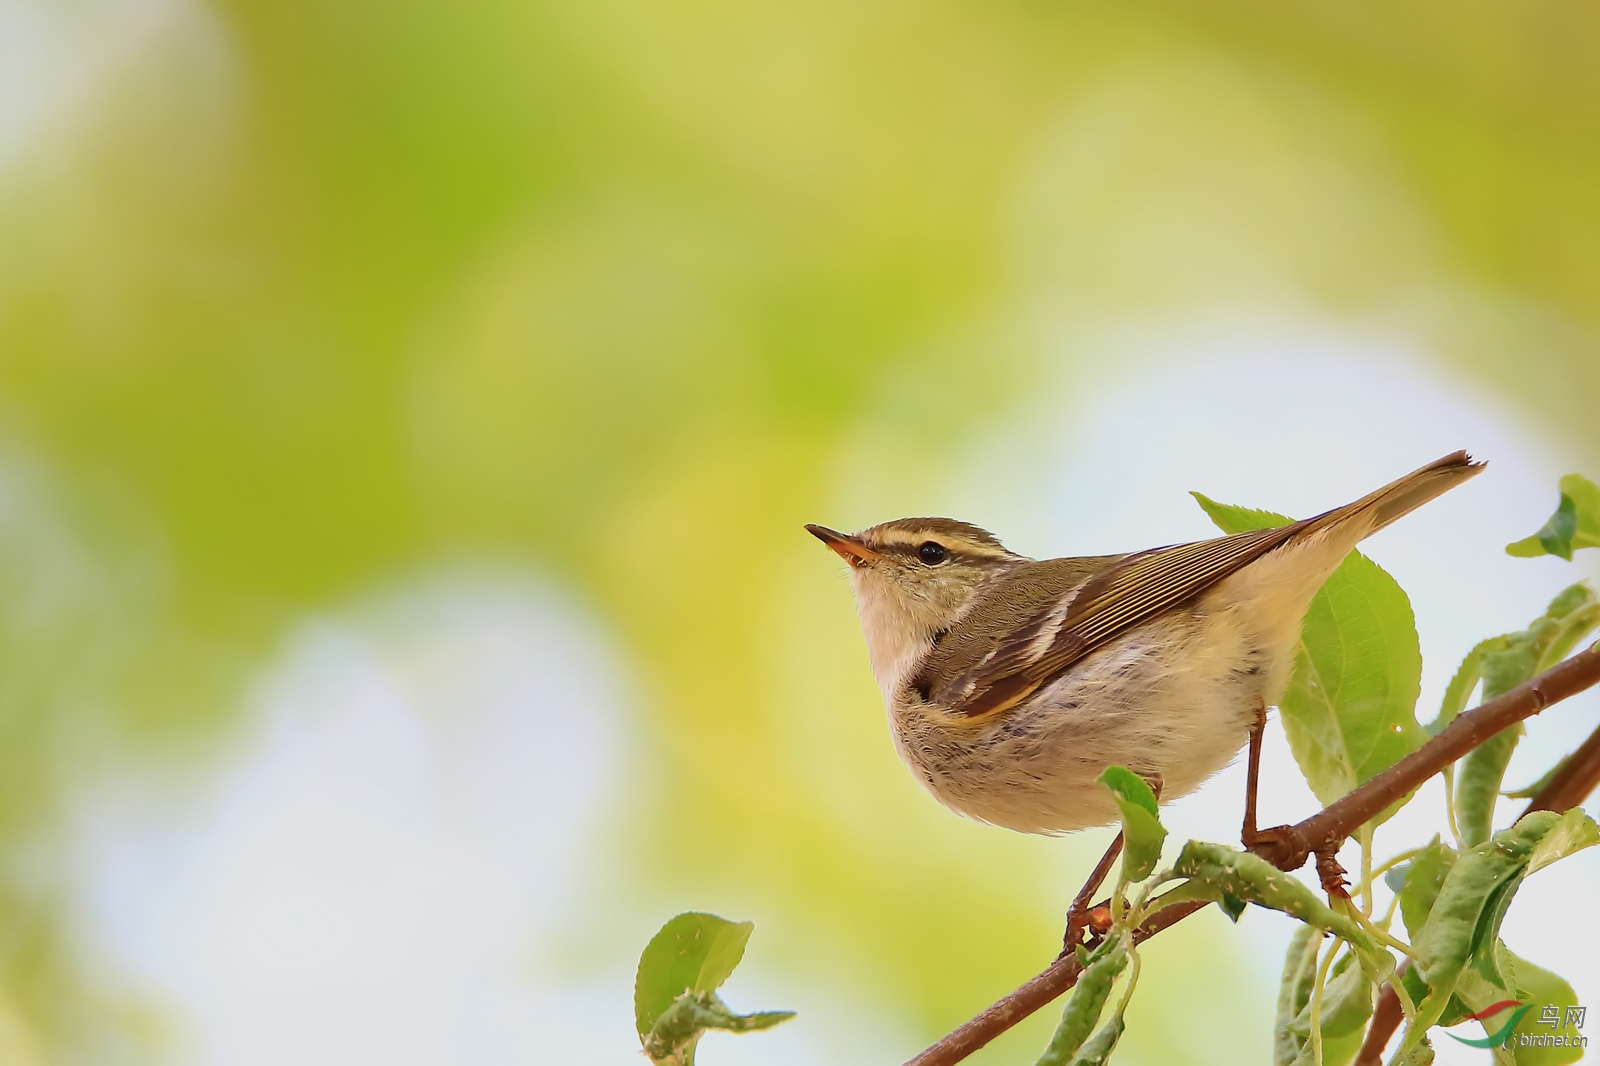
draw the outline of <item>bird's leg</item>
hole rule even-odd
[[[1090,907],[1090,901],[1103,884],[1113,864],[1122,851],[1124,841],[1123,834],[1119,831],[1072,902],[1063,941],[1063,954],[1072,951],[1081,941],[1081,936],[1086,927],[1093,935],[1102,935],[1111,927],[1109,900]],[[1163,785],[1161,774],[1141,775],[1159,800]]]
[[[1090,902],[1103,883],[1113,863],[1120,854],[1123,846],[1123,833],[1119,831],[1074,899],[1069,909],[1063,943],[1063,954],[1072,951],[1081,941],[1081,935],[1086,927],[1101,934],[1106,930],[1094,928],[1100,923],[1094,922],[1095,912],[1102,908],[1090,906]],[[1109,926],[1109,907],[1105,911],[1105,924]]]
[[[1261,754],[1264,730],[1267,722],[1267,711],[1264,699],[1258,695],[1253,708],[1254,717],[1248,733],[1247,781],[1241,841],[1245,850],[1252,850],[1258,841],[1256,820],[1257,814],[1257,797]]]

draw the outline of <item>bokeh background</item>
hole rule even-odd
[[[1458,658],[1479,637],[1519,626],[1593,563],[1507,559],[1500,549],[1543,523],[1563,472],[1600,473],[1600,15],[1585,3],[929,2],[274,0],[0,0],[0,1063],[11,1064],[582,1064],[638,1061],[628,1001],[636,952],[665,917],[692,907],[758,923],[746,964],[725,991],[735,1008],[798,1008],[801,1019],[763,1036],[707,1038],[702,1063],[896,1063],[1050,961],[1066,902],[1108,834],[1031,839],[959,820],[920,793],[894,758],[839,563],[800,530],[930,512],[977,520],[1027,554],[1100,553],[1209,535],[1186,490],[1299,514],[1333,506],[1458,446],[1491,460],[1490,472],[1369,544],[1412,595],[1425,652],[1424,720]],[[1121,1063],[1264,1063],[1286,923],[1255,911],[1236,930],[1209,912],[1151,944]],[[1600,1002],[1600,934],[1566,902],[1600,885],[1600,862],[1586,854],[1531,881],[1507,928],[1508,942]],[[1595,726],[1600,700],[1581,697],[1536,721],[1508,777],[1523,784]],[[1176,834],[1232,839],[1241,792],[1237,767],[1170,811]],[[1273,726],[1265,817],[1288,820],[1313,806]],[[1031,1062],[1054,1021],[1048,1010],[973,1061]],[[1384,833],[1402,847],[1442,826],[1432,789]]]

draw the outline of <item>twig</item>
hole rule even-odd
[[[1552,810],[1562,813],[1584,802],[1600,783],[1600,728],[1597,728],[1572,755],[1566,764],[1530,802],[1524,813],[1542,810]]]
[[[1561,771],[1532,799],[1523,814],[1544,810],[1563,812],[1584,802],[1600,783],[1600,728],[1597,728],[1573,754]],[[1353,1066],[1381,1066],[1383,1051],[1404,1019],[1396,993],[1390,986],[1385,985],[1367,1033]],[[1396,973],[1402,972],[1407,960],[1403,960]]]
[[[1504,728],[1600,682],[1600,647],[1598,643],[1503,695],[1457,717],[1445,730],[1416,750],[1320,812],[1295,825],[1261,831],[1255,851],[1285,871],[1300,868],[1312,852],[1334,849],[1366,822]],[[904,1066],[953,1066],[1074,986],[1081,971],[1075,955],[1069,952],[1029,981],[910,1060]],[[1204,907],[1204,903],[1192,902],[1168,908],[1154,915],[1135,932],[1140,942]],[[1594,748],[1587,760],[1575,756],[1546,792],[1582,761],[1600,775],[1600,742],[1591,738]],[[1587,741],[1579,753],[1592,748]]]
[[[1298,869],[1310,853],[1336,848],[1359,827],[1500,731],[1600,681],[1600,644],[1596,644],[1499,697],[1457,717],[1440,734],[1321,811],[1295,825],[1262,832],[1256,851],[1283,870]]]
[[[967,1057],[1074,986],[1082,970],[1075,953],[1069,951],[1058,957],[1051,966],[909,1061],[905,1066],[948,1066]],[[1190,901],[1164,909],[1151,917],[1135,933],[1135,942],[1139,943],[1207,905],[1206,901]]]

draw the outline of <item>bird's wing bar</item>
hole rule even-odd
[[[1285,526],[1244,532],[1210,540],[1155,549],[1131,555],[1100,572],[1056,603],[1035,612],[1002,640],[993,654],[949,684],[952,712],[968,719],[984,718],[1016,704],[1112,638],[1193,597],[1304,531],[1305,521]]]

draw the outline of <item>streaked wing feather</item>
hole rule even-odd
[[[1250,531],[1210,540],[1160,548],[1132,555],[1102,571],[1059,601],[1039,609],[1023,621],[984,661],[950,682],[951,711],[970,718],[984,717],[1014,704],[1117,635],[1193,597],[1302,532],[1306,523],[1295,523],[1287,526]]]

